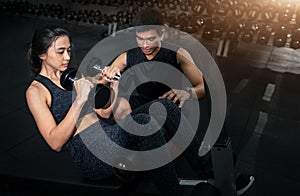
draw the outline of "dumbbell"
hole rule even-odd
[[[77,70],[73,68],[70,68],[66,69],[66,70],[62,72],[60,80],[60,83],[63,88],[70,91],[73,89],[73,85],[74,81],[78,79],[76,76],[77,72]]]
[[[254,3],[250,5],[247,9],[247,14],[248,18],[254,20],[252,19],[256,19],[260,14],[261,9],[262,11],[262,5],[258,3]]]
[[[273,20],[276,14],[276,8],[272,6],[269,6],[265,8],[264,9],[261,13],[261,16],[263,20],[269,22]]]
[[[288,32],[287,30],[287,26],[285,25],[281,25],[275,32],[275,34],[273,40],[273,45],[277,47],[284,47],[286,43],[287,39]]]
[[[296,9],[295,6],[290,3],[286,3],[288,4],[282,6],[280,9],[279,13],[278,14],[278,18],[280,22],[285,23],[289,23],[291,20]]]
[[[95,100],[94,104],[96,109],[103,108],[105,108],[110,105],[110,103],[111,91],[109,86],[102,84],[97,84],[94,90],[91,90],[91,94],[92,92],[95,93],[89,96],[92,96],[93,100]],[[73,85],[74,81],[78,79],[76,76],[77,74],[77,70],[73,68],[69,68],[61,73],[60,83],[62,87],[69,91],[73,89]],[[103,71],[103,69],[97,64],[95,64],[92,68],[100,73],[104,72]],[[120,75],[117,74],[113,79],[115,80],[119,80],[120,79]]]
[[[260,31],[260,32],[257,39],[257,43],[264,45],[266,45],[268,42],[271,35],[271,32],[270,32],[266,30],[264,30]]]
[[[91,90],[89,96],[89,100],[91,101],[91,105],[96,109],[104,108],[102,109],[104,109],[110,106],[111,104],[111,99],[113,96],[113,92],[108,85],[102,84],[98,84],[92,89]]]
[[[293,30],[290,43],[290,48],[297,49],[299,49],[300,47],[300,29],[299,27],[297,28],[294,30]]]
[[[63,71],[61,75],[60,82],[61,86],[67,90],[71,91],[73,89],[73,85],[74,81],[78,79],[76,76],[77,74],[77,70],[73,68],[69,68],[64,71]],[[103,70],[100,65],[96,64],[93,67],[91,67],[99,73],[102,73],[103,71]],[[117,74],[113,79],[115,80],[119,80],[120,79],[120,75]]]
[[[244,12],[245,12],[247,7],[248,7],[248,3],[246,2],[240,2],[238,3],[232,7],[232,15],[239,18],[243,16]]]
[[[259,33],[257,39],[257,43],[265,45],[267,44],[272,33],[273,29],[271,24],[266,24],[268,25],[262,25],[262,26],[259,31]]]
[[[227,31],[226,36],[227,39],[234,41],[236,41],[239,35],[240,31],[240,29],[239,29],[237,24],[233,25],[230,27],[229,28]]]
[[[249,29],[245,30],[242,36],[241,40],[245,42],[252,42],[253,37],[255,34],[255,33],[252,29]]]

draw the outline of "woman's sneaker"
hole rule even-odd
[[[251,187],[255,180],[254,176],[250,175],[240,174],[238,174],[236,180],[236,185],[237,195],[239,196],[243,194]]]

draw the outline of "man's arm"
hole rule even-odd
[[[114,77],[116,75],[119,73],[124,71],[126,67],[127,55],[127,53],[125,52],[121,54],[113,61],[113,63],[109,66],[105,66],[102,75],[105,81],[106,78],[106,82],[104,83],[107,83],[107,81],[111,81]],[[101,81],[100,83],[102,83]]]
[[[187,91],[187,89],[172,89],[161,96],[159,97],[162,98],[167,98],[171,100],[175,103],[178,101],[180,102],[178,107],[181,108],[186,100],[193,99],[200,99],[204,97],[205,95],[204,81],[202,75],[202,73],[195,64],[191,56],[185,49],[181,48],[177,51],[177,61],[180,65],[183,72],[190,82],[191,84],[190,92]]]
[[[190,54],[185,49],[181,48],[180,48],[177,53],[177,60],[181,67],[185,75],[191,83],[192,85],[193,97],[190,98],[195,99],[200,99],[204,97],[205,95],[205,91],[204,84],[203,75],[201,71],[196,65],[193,60]]]

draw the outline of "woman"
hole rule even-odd
[[[91,81],[85,78],[78,79],[74,83],[74,87],[76,94],[75,98],[72,102],[72,92],[65,90],[60,84],[60,76],[62,71],[66,70],[69,65],[72,47],[70,35],[65,29],[58,27],[42,27],[35,31],[31,45],[28,54],[35,77],[26,92],[26,97],[27,103],[41,134],[50,147],[56,151],[60,151],[64,145],[67,145],[72,157],[75,166],[79,168],[84,177],[91,179],[100,179],[116,175],[116,170],[111,166],[105,163],[95,156],[81,139],[80,134],[83,134],[87,138],[94,138],[95,130],[94,126],[100,125],[115,143],[127,147],[133,144],[135,149],[144,150],[158,146],[165,142],[160,131],[149,138],[145,139],[132,137],[125,133],[118,124],[112,124],[108,123],[104,120],[111,116],[112,108],[122,108],[115,114],[120,113],[116,119],[118,122],[131,111],[126,106],[127,102],[121,98],[116,99],[118,92],[115,93],[115,98],[111,106],[104,110],[95,110],[90,107],[82,113],[84,106],[88,106],[88,102],[91,89],[94,85]],[[174,168],[170,163],[157,169],[147,171],[161,192],[168,195],[180,195],[179,185]],[[133,117],[138,123],[143,124],[147,123],[150,118],[148,114],[134,114]],[[110,152],[109,147],[105,146],[103,150],[99,143],[95,142],[92,144],[104,152]],[[112,83],[112,89],[117,90],[117,83]]]

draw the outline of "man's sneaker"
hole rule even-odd
[[[250,175],[240,174],[238,174],[236,180],[236,185],[237,195],[239,196],[243,194],[251,187],[255,180],[254,176]]]

